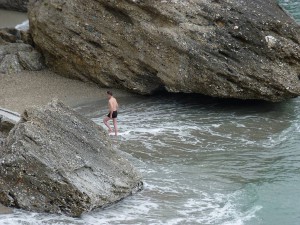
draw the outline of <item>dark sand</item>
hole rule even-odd
[[[85,83],[81,81],[65,78],[47,70],[43,71],[33,72],[26,71],[16,74],[12,74],[8,75],[0,74],[0,107],[8,109],[15,112],[22,113],[25,108],[36,105],[38,106],[46,104],[54,98],[57,98],[71,107],[75,107],[82,104],[90,102],[96,102],[99,100],[103,100],[107,98],[106,92],[109,88],[100,88],[96,85],[91,83]],[[111,89],[116,97],[125,97],[134,96],[134,94],[122,90],[112,89]],[[106,107],[106,104],[99,106],[99,108]]]
[[[0,204],[0,214],[9,214],[13,212],[14,211],[10,208],[4,206]]]

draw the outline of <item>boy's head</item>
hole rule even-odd
[[[112,96],[113,96],[113,93],[111,91],[107,91],[107,95]]]

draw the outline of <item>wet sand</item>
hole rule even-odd
[[[10,214],[14,211],[12,209],[4,206],[0,204],[0,215],[3,214]]]
[[[106,92],[108,88],[100,88],[96,85],[91,83],[85,83],[81,81],[66,78],[58,75],[48,70],[34,72],[26,71],[16,74],[12,74],[8,75],[0,74],[0,107],[8,109],[15,112],[22,113],[25,108],[36,105],[38,106],[46,104],[54,98],[57,98],[69,106],[74,107],[90,102],[96,102],[99,100],[103,100],[107,98]],[[127,97],[134,96],[134,94],[121,90],[113,89],[109,89],[113,91],[115,97]],[[106,107],[106,102],[105,105],[99,105],[99,108]]]

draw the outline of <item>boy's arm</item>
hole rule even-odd
[[[112,114],[113,112],[112,107],[113,109],[111,101],[109,101],[109,110],[110,118],[112,118]]]

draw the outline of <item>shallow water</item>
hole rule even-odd
[[[278,1],[283,7],[283,8],[287,10],[292,17],[294,17],[297,22],[300,23],[300,1],[298,0],[278,0]]]
[[[9,27],[14,27],[19,24],[20,24],[26,20],[27,20],[27,14],[22,12],[11,11],[7,10],[0,9],[0,28]]]

